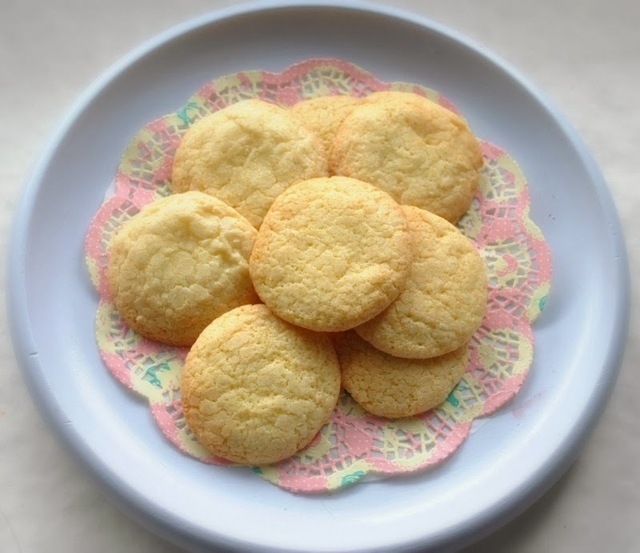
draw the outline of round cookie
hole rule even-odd
[[[449,353],[428,359],[404,359],[391,356],[374,348],[351,330],[338,338],[336,345],[342,373],[342,384],[357,403],[370,413],[380,417],[397,418],[413,416],[436,407],[444,401],[465,373],[468,359],[468,348],[467,344]]]
[[[411,206],[403,206],[412,239],[413,263],[405,288],[396,300],[381,314],[355,329],[358,334],[378,349],[395,356],[410,358],[426,358],[441,355],[458,348],[467,342],[481,323],[486,308],[488,279],[484,262],[471,241],[449,222],[427,211]]]
[[[216,196],[236,209],[255,226],[259,227],[266,212],[275,198],[290,185],[297,181],[328,175],[327,160],[316,137],[307,129],[288,110],[258,99],[252,99],[239,102],[209,115],[193,124],[184,135],[175,155],[172,176],[172,188],[174,192],[197,190]]]
[[[291,112],[301,119],[303,124],[317,135],[321,141],[324,153],[328,158],[331,151],[337,130],[354,108],[362,102],[361,98],[345,95],[333,95],[314,98],[301,101],[292,106]]]
[[[202,333],[187,355],[181,387],[181,395],[186,421],[199,442],[216,455],[237,463],[256,465],[273,463],[289,457],[307,445],[328,420],[337,402],[341,388],[339,365],[333,344],[327,335],[314,333],[291,325],[274,316],[265,305],[248,305],[232,310],[212,322]]]
[[[337,132],[330,158],[330,169],[334,174],[354,177],[374,184],[387,192],[400,203],[426,209],[454,223],[468,210],[479,184],[480,171],[483,161],[479,143],[461,117],[432,101],[413,93],[387,91],[371,94],[363,104],[354,108]]]
[[[114,302],[121,316],[130,327],[147,338],[178,346],[189,346],[212,320],[228,310],[244,304],[259,302],[249,276],[248,261],[257,230],[235,210],[217,199],[200,192],[188,192],[184,194],[169,196],[149,204],[125,224],[112,240],[108,270],[108,279]]]
[[[389,195],[370,184],[346,177],[332,177],[307,180],[292,186],[276,199],[260,228],[250,260],[250,273],[259,296],[278,316],[294,324],[316,331],[341,331],[357,326],[381,312],[398,296],[408,276],[411,263],[411,248],[407,224],[401,208]]]

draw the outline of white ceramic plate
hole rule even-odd
[[[482,536],[509,520],[543,493],[570,464],[601,411],[616,377],[627,329],[628,273],[619,223],[603,180],[581,141],[554,108],[519,75],[478,45],[432,22],[384,8],[363,5],[275,4],[219,12],[174,28],[128,56],[87,91],[56,134],[36,170],[17,213],[9,258],[9,304],[16,351],[37,404],[65,443],[75,452],[127,511],[156,532],[192,550],[211,550],[215,545],[254,551],[354,551],[456,548]],[[428,473],[357,485],[340,493],[313,497],[292,495],[256,477],[248,469],[211,467],[185,456],[166,442],[154,425],[144,401],[125,391],[103,367],[95,345],[93,322],[98,301],[83,264],[83,241],[90,219],[100,205],[128,139],[146,123],[181,106],[200,85],[212,78],[245,69],[281,70],[301,59],[320,56],[344,58],[361,66],[383,80],[417,82],[443,92],[461,109],[478,135],[507,149],[520,163],[531,185],[532,215],[551,245],[554,265],[553,287],[548,306],[535,326],[536,350],[530,377],[516,399],[481,426],[449,461]]]

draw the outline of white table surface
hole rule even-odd
[[[507,0],[452,0],[448,2],[406,0],[393,5],[437,20],[477,40],[519,69],[561,109],[589,145],[609,185],[625,229],[632,276],[640,269],[640,100],[640,4],[634,0],[562,0],[530,2]],[[63,0],[0,0],[0,245],[4,262],[12,216],[30,171],[56,125],[82,90],[111,64],[146,39],[179,22],[233,2],[194,0],[113,0],[108,2]],[[178,553],[181,549],[154,536],[119,512],[87,473],[55,440],[24,386],[12,349],[4,308],[0,313],[0,553],[98,553],[131,552]],[[639,326],[634,302],[627,350],[619,380],[603,417],[573,467],[539,502],[498,532],[467,549],[467,553],[492,552],[640,552],[640,436],[639,383],[636,361],[640,355]]]

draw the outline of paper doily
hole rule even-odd
[[[254,472],[274,484],[295,492],[321,492],[354,484],[368,474],[392,474],[416,471],[437,464],[452,454],[468,436],[474,419],[489,415],[510,400],[520,388],[531,366],[533,354],[532,323],[545,306],[551,279],[550,251],[541,233],[529,217],[529,197],[526,181],[515,161],[500,147],[482,142],[484,162],[480,189],[469,211],[457,225],[473,241],[486,262],[489,276],[489,300],[483,323],[471,340],[470,359],[465,376],[442,405],[420,416],[390,421],[367,414],[344,392],[330,420],[308,447],[289,459],[274,465],[255,467]],[[127,147],[116,174],[112,193],[93,218],[86,240],[86,258],[91,278],[100,296],[97,314],[96,339],[107,368],[120,382],[148,400],[153,417],[168,440],[185,453],[207,463],[228,465],[227,461],[214,457],[196,442],[183,418],[179,392],[182,367],[187,350],[164,345],[140,337],[122,322],[111,300],[106,278],[109,242],[115,231],[147,203],[171,193],[170,180],[173,156],[183,133],[200,117],[237,101],[258,97],[287,107],[304,98],[333,94],[365,96],[374,91],[392,89],[420,93],[458,113],[457,108],[435,91],[411,83],[383,83],[359,67],[340,59],[304,60],[280,73],[246,71],[222,77],[205,84],[176,112],[153,121],[138,132]]]

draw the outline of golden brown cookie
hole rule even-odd
[[[386,191],[401,204],[417,206],[437,214],[454,223],[468,210],[479,184],[480,171],[483,161],[479,143],[461,117],[432,101],[413,93],[387,91],[373,94],[361,105],[354,108],[337,131],[330,159],[330,169],[334,174],[349,176],[369,182]]]
[[[314,333],[291,325],[274,316],[264,304],[238,307],[216,319],[203,331],[186,358],[181,389],[182,402],[187,423],[200,443],[216,455],[237,463],[253,465],[273,463],[291,456],[308,444],[328,420],[337,402],[340,391],[340,371],[334,347],[327,335]]]
[[[291,112],[300,118],[303,124],[317,135],[321,141],[324,153],[328,158],[331,151],[337,130],[354,108],[362,102],[360,98],[344,95],[334,95],[332,96],[323,96],[301,101],[292,106]]]
[[[413,263],[405,288],[396,300],[381,314],[356,328],[358,334],[378,349],[396,356],[410,358],[425,358],[441,355],[458,348],[467,342],[481,323],[487,303],[487,277],[485,263],[471,241],[449,222],[427,211],[412,206],[403,206],[412,239]]]
[[[207,116],[193,124],[184,135],[175,155],[172,176],[172,188],[174,192],[197,190],[216,196],[236,209],[255,226],[259,227],[266,212],[275,198],[291,184],[309,178],[328,175],[327,161],[317,138],[286,109],[257,99],[252,99],[239,102]]]
[[[396,418],[413,416],[438,406],[445,400],[464,374],[468,359],[468,344],[446,354],[428,359],[405,359],[391,356],[374,348],[351,330],[341,336],[335,341],[342,372],[342,384],[356,402],[371,414],[389,418]]]
[[[307,180],[292,186],[276,199],[260,228],[250,260],[250,272],[258,295],[277,315],[294,324],[316,331],[341,331],[360,324],[380,313],[398,296],[408,276],[411,264],[410,239],[402,209],[388,194],[367,183],[344,177],[332,177]]]
[[[237,306],[259,301],[250,280],[248,261],[257,230],[236,211],[218,199],[199,192],[189,192],[164,198],[147,205],[123,226],[113,239],[110,249],[108,277],[114,302],[121,316],[130,327],[147,338],[178,346],[190,346],[200,333],[214,318]]]

